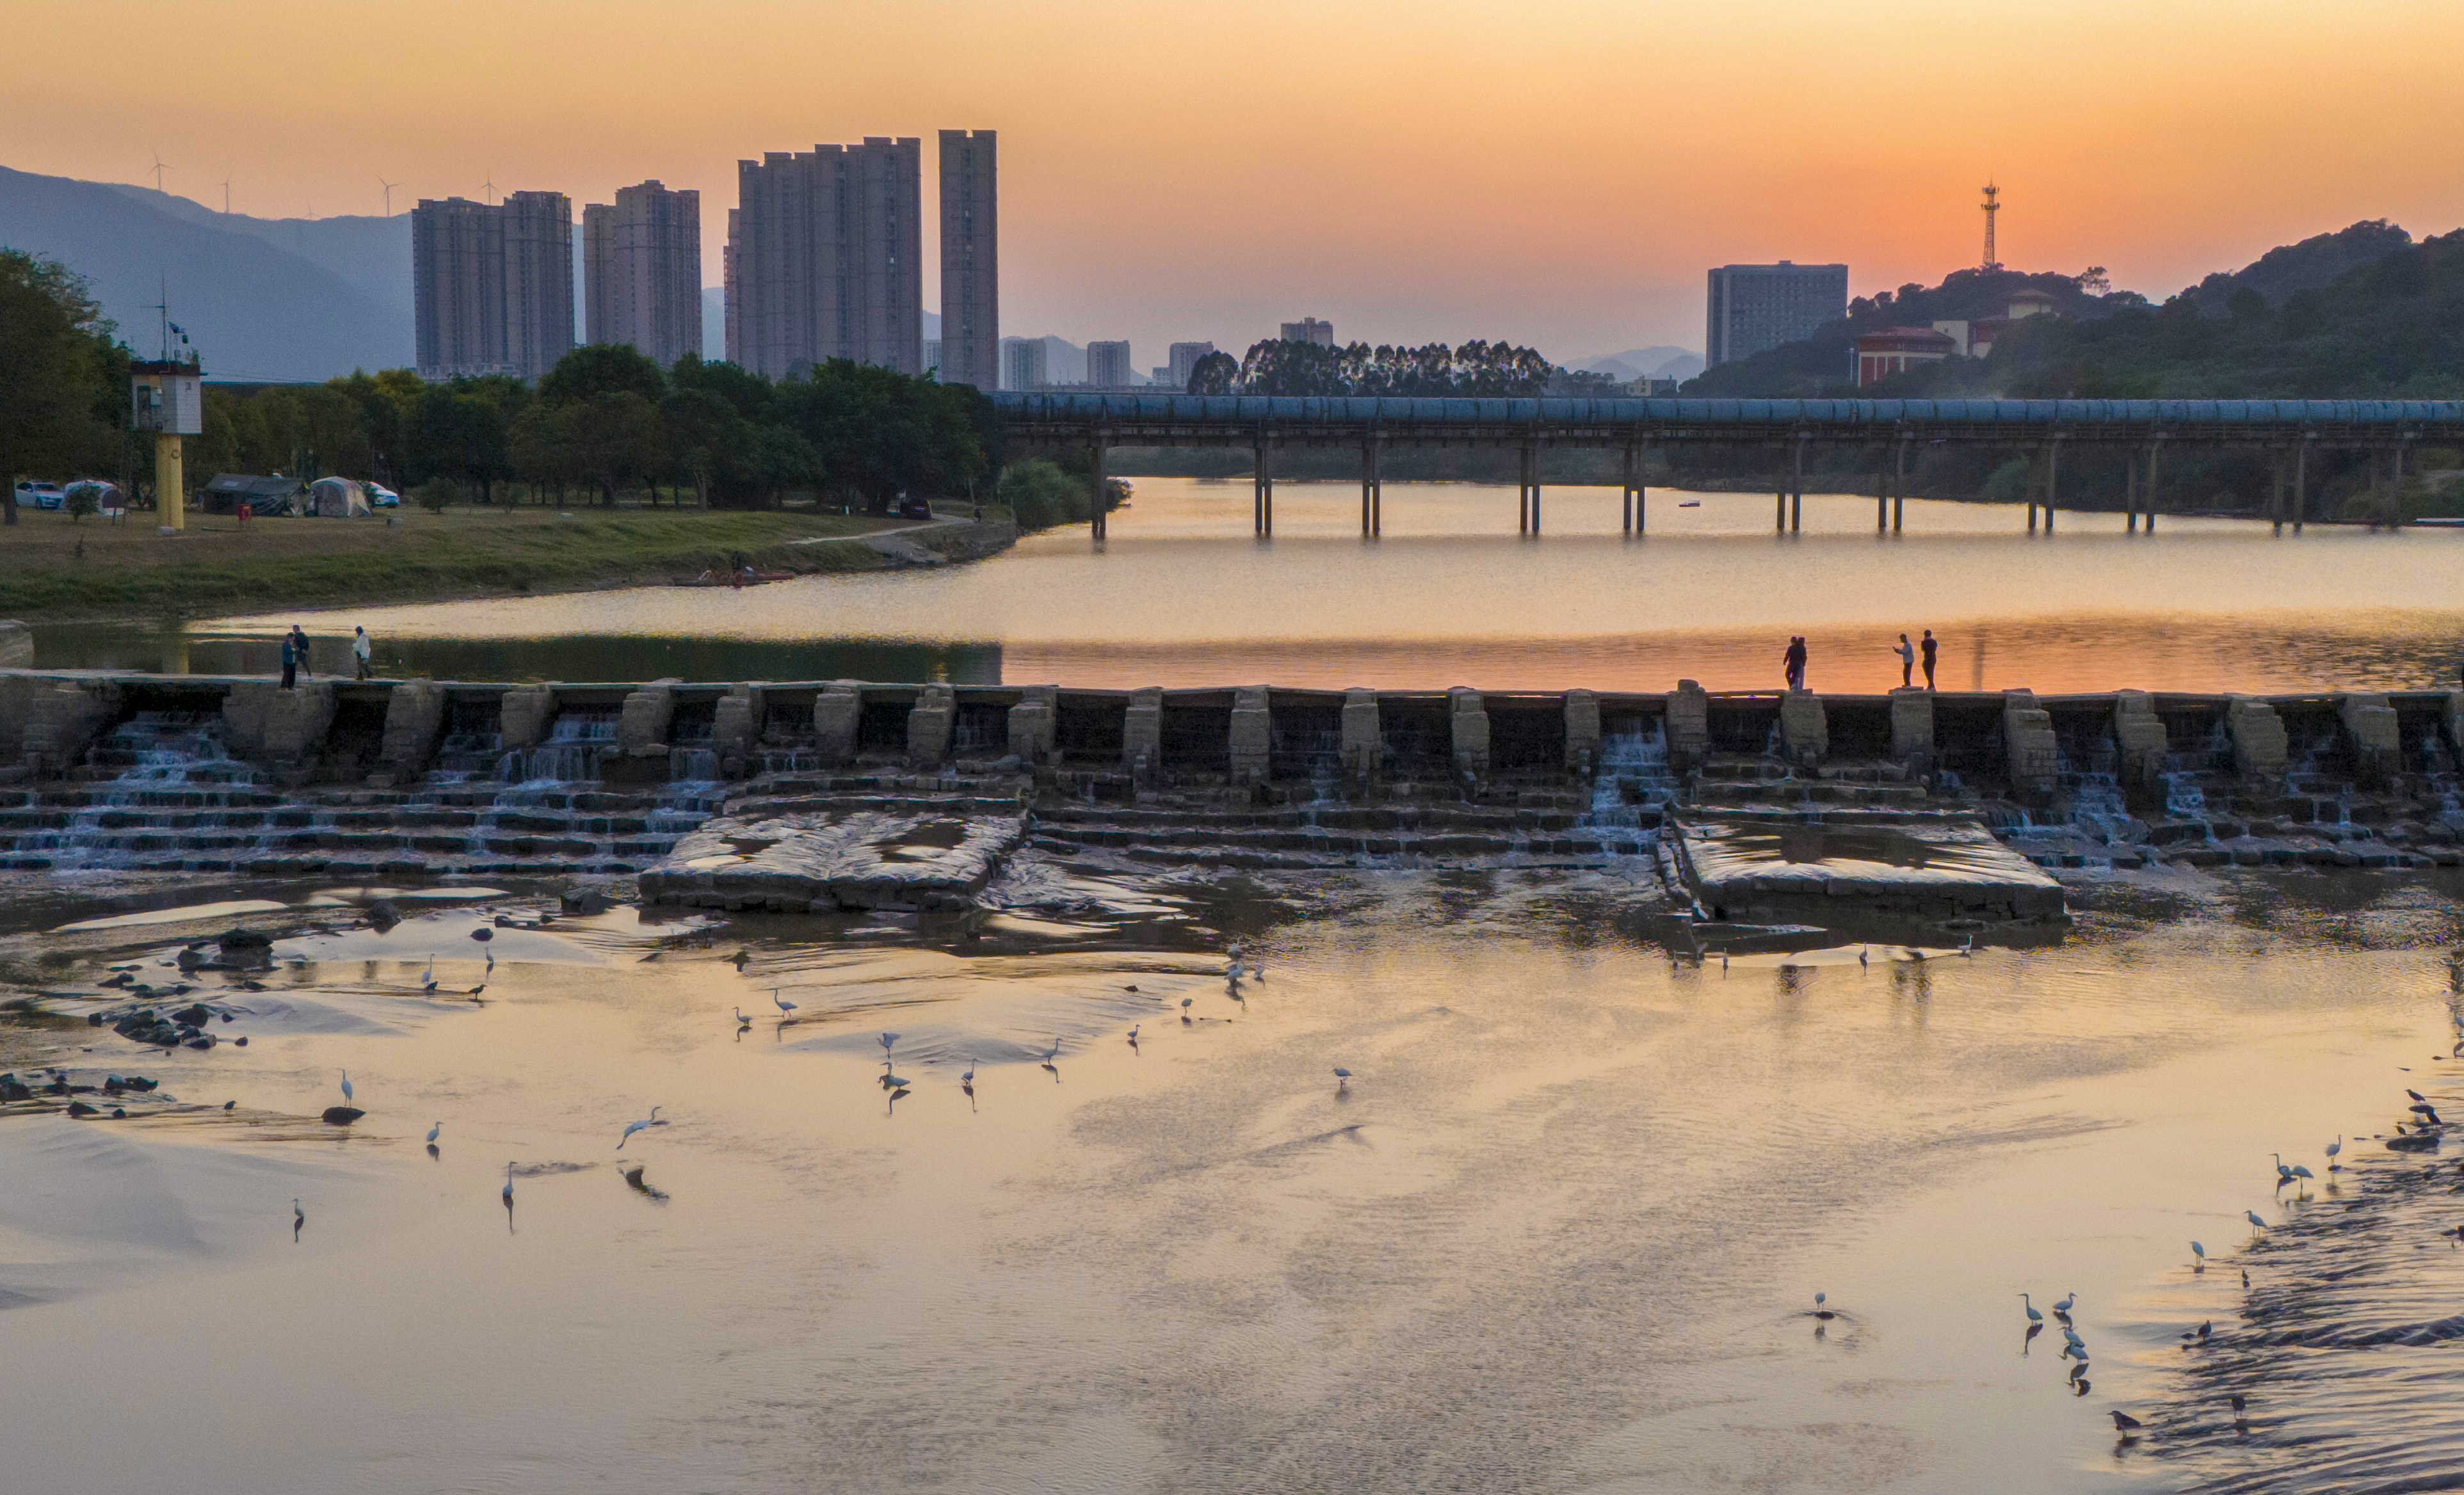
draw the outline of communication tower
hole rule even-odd
[[[1984,187],[1982,209],[1985,217],[1984,250],[1981,269],[1990,272],[2001,269],[1996,251],[1995,221],[1999,209],[1997,187],[1990,183]]]

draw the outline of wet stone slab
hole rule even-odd
[[[2059,882],[2019,854],[2000,844],[1981,822],[1937,821],[1901,824],[1832,824],[1819,822],[1713,821],[1683,826],[1682,846],[1689,888],[1705,907],[1731,916],[1759,906],[1808,899],[1861,899],[1901,912],[1941,916],[2034,920],[2062,917],[2062,896]]]
[[[713,908],[826,912],[841,909],[951,907],[973,900],[1026,833],[1023,815],[866,811],[838,815],[797,815],[757,820],[715,819],[678,840],[671,853],[639,875],[644,901]]]

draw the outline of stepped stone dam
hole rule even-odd
[[[1203,872],[1353,868],[1606,868],[1660,879],[1690,915],[1709,923],[1811,919],[1864,907],[1951,928],[2060,923],[2060,870],[2225,866],[2419,868],[2464,864],[2464,693],[2275,694],[1707,692],[1688,681],[1664,693],[1238,689],[1113,691],[841,681],[483,684],[415,679],[362,682],[0,670],[0,870],[57,876],[105,868],[243,875],[635,877],[646,902],[792,912],[967,906],[1019,849]]]

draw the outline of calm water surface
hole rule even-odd
[[[2166,518],[2158,536],[2125,536],[2120,516],[2063,514],[2055,537],[2027,537],[2017,508],[1911,501],[1905,534],[1877,538],[1868,498],[1808,495],[1803,534],[1773,537],[1768,495],[1654,493],[1647,539],[1621,538],[1616,490],[1549,489],[1543,539],[1516,537],[1511,489],[1450,484],[1393,485],[1380,540],[1361,540],[1354,486],[1282,485],[1273,539],[1252,539],[1247,483],[1144,478],[1100,550],[1080,527],[1036,536],[999,560],[947,570],[814,579],[735,592],[671,588],[334,611],[306,619],[327,641],[319,669],[344,670],[350,627],[363,623],[379,640],[379,669],[466,678],[878,678],[1115,687],[1226,685],[1662,689],[1686,676],[1716,689],[1772,687],[1787,636],[1808,634],[1817,690],[1879,690],[1898,683],[1895,635],[1932,627],[1944,642],[1940,683],[1948,688],[2277,690],[2453,686],[2464,655],[2464,532],[2314,527],[2297,539],[2247,521]],[[273,636],[293,615],[270,613],[175,631],[74,627],[40,630],[38,662],[213,671],[274,671]]]
[[[0,1024],[9,1067],[68,1044],[62,1064],[148,1074],[202,1110],[115,1123],[0,1118],[0,1376],[11,1482],[33,1490],[340,1490],[2013,1491],[2351,1488],[2355,1470],[2464,1464],[2457,1346],[2369,1337],[2452,1313],[2464,1274],[2407,1162],[2383,1150],[2409,1086],[2464,1107],[2449,1078],[2459,919],[2453,880],[2172,875],[2107,892],[2058,948],[1913,961],[1854,947],[1673,967],[1647,883],[1596,874],[1344,874],[1221,890],[1028,859],[995,889],[1012,911],[974,942],[803,920],[736,924],[693,949],[627,911],[498,935],[484,1005],[418,994],[430,957],[446,990],[483,979],[470,930],[521,897],[417,909],[401,928],[285,938],[267,993],[231,992],[253,1044],[153,1059],[95,1029]],[[13,990],[88,990],[108,965],[178,948],[164,923],[45,933],[102,910],[58,894],[1,911],[0,975]],[[2078,1296],[2094,1393],[2072,1395],[2057,1335],[2025,1339],[2019,1292]],[[2356,1203],[2381,1211],[2365,1278],[2338,1277],[2334,1227]],[[346,1067],[368,1116],[344,1135],[314,1123]],[[339,903],[336,890],[196,887],[186,897]],[[2274,1191],[2273,1151],[2335,1179],[2331,1197]],[[1216,971],[1238,937],[1268,966],[1236,1001]],[[2121,1447],[2105,1413],[2119,1405],[2152,1430]],[[2217,1409],[2229,1388],[2258,1409],[2241,1433]],[[2322,1145],[2341,1132],[2356,1173],[2327,1175]],[[2223,1337],[2194,1353],[2176,1337],[2203,1318]],[[879,1034],[912,1092],[887,1098]],[[654,1104],[672,1124],[616,1142]]]

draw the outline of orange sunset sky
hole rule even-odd
[[[942,126],[1001,132],[1003,333],[1132,338],[1140,366],[1162,362],[1167,340],[1202,337],[1236,348],[1306,313],[1331,319],[1343,340],[1513,339],[1566,361],[1656,342],[1701,348],[1705,267],[1734,260],[1847,261],[1855,294],[1939,276],[1979,255],[1978,187],[1991,175],[2004,187],[2001,258],[2024,270],[2109,266],[2115,283],[2158,297],[2291,239],[2382,216],[2427,235],[2464,220],[2464,8],[2449,3],[1832,3],[1693,4],[1178,0],[10,0],[0,11],[0,165],[136,183],[161,153],[171,191],[265,217],[378,212],[383,174],[401,212],[414,197],[545,187],[592,202],[647,176],[701,189],[711,284],[738,158],[875,134],[927,139],[927,306],[935,306],[931,134]]]

